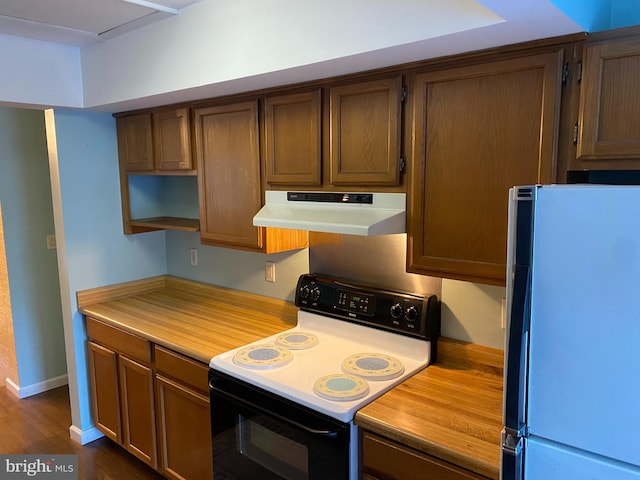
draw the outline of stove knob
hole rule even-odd
[[[390,314],[392,318],[397,319],[401,318],[404,314],[404,310],[402,306],[398,303],[395,304],[390,307]]]
[[[318,287],[314,287],[311,291],[311,297],[313,301],[317,301],[320,297],[320,290]]]
[[[305,285],[300,288],[300,294],[303,299],[305,299],[309,297],[310,293],[310,289],[309,289],[308,285]]]
[[[415,322],[418,319],[419,313],[415,306],[410,306],[406,311],[405,315],[407,319],[407,321],[411,322]]]

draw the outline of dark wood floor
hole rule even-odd
[[[5,454],[17,453],[28,454],[78,454],[78,462],[79,480],[130,480],[165,479],[163,477],[110,440],[102,438],[83,446],[78,445],[70,439],[69,430],[71,423],[68,388],[64,386],[34,396],[19,400],[4,387],[0,387],[0,453]]]

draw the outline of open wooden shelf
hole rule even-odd
[[[132,233],[139,233],[156,230],[177,230],[182,231],[197,232],[200,228],[198,219],[174,217],[152,217],[154,218],[149,218],[130,220],[128,223]]]

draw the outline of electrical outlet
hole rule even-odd
[[[46,241],[47,249],[56,249],[57,245],[56,243],[56,239],[55,235],[47,235],[46,237]]]
[[[198,252],[197,248],[191,248],[190,251],[190,262],[192,266],[197,266],[198,264]]]
[[[501,313],[501,327],[503,330],[506,329],[506,298],[502,298]]]
[[[276,263],[267,261],[266,263],[265,261],[265,281],[275,283],[275,275],[276,273],[275,268],[275,264]]]

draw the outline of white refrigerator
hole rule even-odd
[[[640,480],[640,186],[551,185],[547,186],[513,187],[510,192],[507,286],[507,307],[508,317],[505,351],[504,428],[502,438],[501,480]]]

